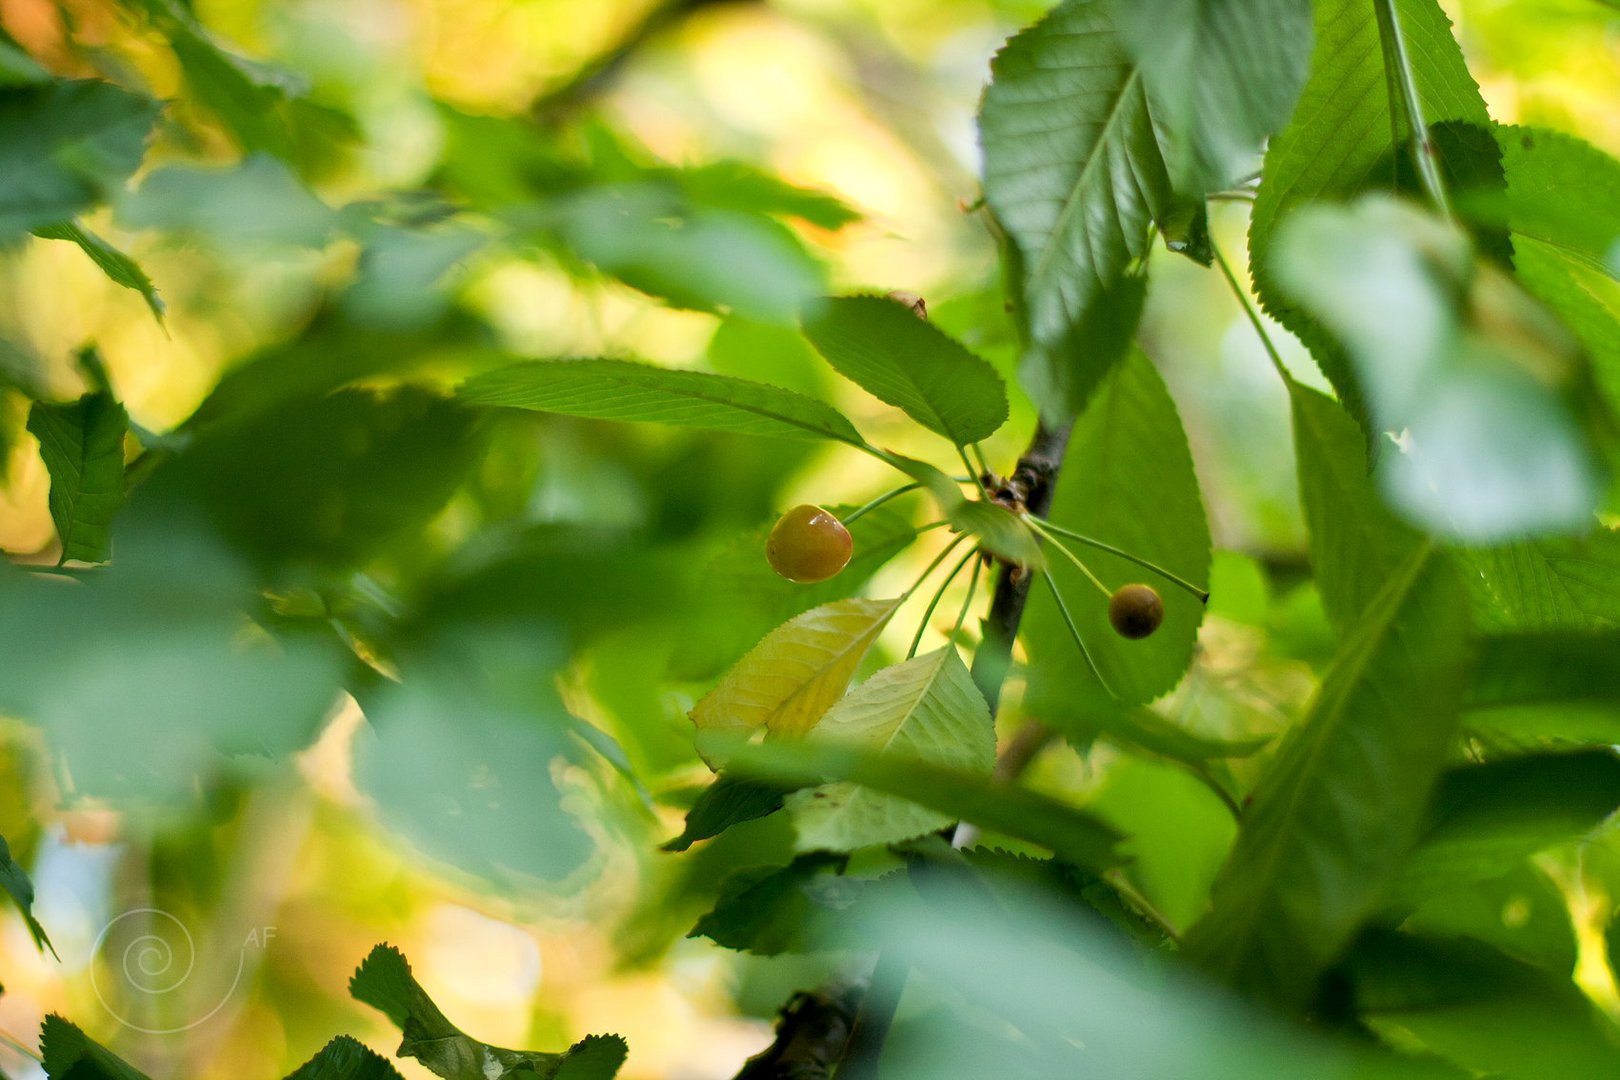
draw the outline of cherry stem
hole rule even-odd
[[[915,656],[924,633],[934,612],[951,584],[971,559],[977,555],[977,549],[972,549],[964,556],[947,575],[936,590],[921,619],[906,656],[907,660]]]
[[[879,496],[861,506],[842,519],[842,524],[847,527],[864,515],[892,500],[907,493],[920,489],[922,485],[914,482],[894,489]]]
[[[980,476],[980,472],[976,470],[963,447],[959,445],[956,448],[959,456],[971,480],[982,499],[989,500],[989,495]]]
[[[1051,534],[1055,534],[1095,548],[1124,559],[1152,572],[1194,596],[1202,603],[1208,603],[1209,592],[1196,586],[1159,565],[1112,545],[1029,515],[1025,515],[1026,521],[1072,559],[1079,560]]]
[[[1292,385],[1294,381],[1283,362],[1277,349],[1244,288],[1239,282],[1219,248],[1211,237],[1211,250],[1217,263],[1237,300],[1243,309],[1279,375],[1286,385]]]
[[[1106,586],[1075,553],[1058,539],[1044,524],[1031,515],[1025,514],[1022,519],[1032,528],[1068,558],[1104,596],[1111,599],[1114,592]]]
[[[985,562],[981,559],[975,563],[970,576],[967,594],[951,631],[951,640],[955,642],[960,634],[966,618],[974,599]]]
[[[901,596],[900,602],[903,603],[911,597],[933,572],[955,548],[967,538],[964,533],[955,537],[938,553],[918,578]],[[944,521],[936,524],[946,524]],[[931,528],[936,526],[925,526]]]
[[[1085,662],[1100,684],[1110,697],[1117,698],[1103,677],[1084,642],[1052,575],[1044,572],[1039,575],[1047,584],[1055,600],[1062,617]]]
[[[979,466],[979,471],[981,475],[994,475],[988,464],[986,457],[981,446],[977,441],[970,444],[973,455]]]

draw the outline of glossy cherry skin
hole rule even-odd
[[[773,569],[784,578],[801,583],[813,583],[826,580],[838,574],[849,562],[853,551],[853,541],[848,531],[838,518],[822,508],[810,505],[800,505],[785,513],[770,533],[766,543],[766,557]]]

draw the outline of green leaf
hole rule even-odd
[[[1521,234],[1514,234],[1516,276],[1528,292],[1552,310],[1580,343],[1591,366],[1593,381],[1611,413],[1620,412],[1620,287],[1620,269],[1612,276],[1582,265],[1550,245]]]
[[[1605,260],[1620,235],[1620,161],[1575,137],[1549,129],[1499,124],[1492,129],[1501,148],[1507,184],[1505,194],[1507,223],[1515,238],[1530,237],[1578,262],[1604,273],[1612,273]]]
[[[715,781],[702,791],[687,814],[685,827],[680,835],[662,845],[661,850],[675,852],[687,850],[696,842],[714,837],[733,825],[767,816],[783,808],[786,796],[795,788],[721,774]]]
[[[111,524],[124,499],[124,437],[129,422],[123,405],[106,392],[87,394],[71,404],[61,405],[35,402],[29,413],[27,428],[39,441],[41,454],[51,478],[49,508],[62,548],[60,561],[105,562],[111,554]]]
[[[1469,572],[1465,576],[1474,597],[1475,618],[1482,631],[1584,631],[1620,625],[1620,531],[1599,528],[1586,536],[1519,542],[1495,548],[1463,550],[1457,556]]]
[[[1272,261],[1272,244],[1278,225],[1296,209],[1313,202],[1346,199],[1363,191],[1394,186],[1394,146],[1407,137],[1394,126],[1399,106],[1390,99],[1394,83],[1387,74],[1375,5],[1364,0],[1319,0],[1315,4],[1316,32],[1308,79],[1290,123],[1269,145],[1250,227],[1250,265],[1261,306],[1307,345],[1350,414],[1370,437],[1374,429],[1346,355],[1278,285]],[[1431,125],[1460,121],[1484,127],[1490,119],[1439,4],[1432,0],[1394,0],[1408,54],[1416,59],[1414,76],[1425,117]]]
[[[150,279],[133,259],[75,221],[71,220],[34,228],[34,235],[44,239],[64,240],[77,244],[114,283],[140,293],[155,317],[161,322],[164,314],[164,305]]]
[[[973,536],[986,551],[1012,562],[1035,569],[1046,567],[1047,561],[1033,532],[1025,523],[1004,507],[979,499],[960,500],[946,513],[953,528],[962,533]]]
[[[1278,230],[1270,258],[1277,285],[1342,345],[1351,359],[1362,402],[1377,430],[1403,433],[1399,451],[1380,455],[1378,478],[1385,496],[1404,516],[1430,530],[1475,543],[1532,533],[1586,527],[1601,491],[1601,473],[1568,399],[1577,379],[1574,344],[1568,333],[1495,267],[1476,261],[1467,239],[1437,219],[1382,196],[1367,196],[1347,208],[1311,207],[1298,211]]]
[[[50,949],[55,956],[55,951],[42,926],[33,914],[34,887],[25,870],[14,861],[8,842],[0,835],[0,885],[14,900],[20,911],[37,948]]]
[[[315,1056],[286,1078],[286,1080],[398,1080],[400,1074],[387,1060],[349,1036],[339,1036],[331,1041]]]
[[[690,715],[699,732],[700,746],[706,736],[747,734],[764,730],[775,736],[801,736],[810,731],[825,712],[843,695],[859,663],[897,609],[901,601],[852,598],[817,607],[786,622],[766,636],[725,675],[718,685],[695,705]]]
[[[43,1067],[49,1080],[148,1080],[147,1076],[86,1036],[80,1029],[56,1014],[49,1014],[41,1026],[40,1045]]]
[[[202,237],[224,250],[288,247],[321,248],[329,243],[339,222],[337,214],[310,191],[282,160],[259,152],[230,168],[177,165],[157,169],[144,177],[138,190],[117,200],[116,215],[120,224],[130,229],[155,229]]]
[[[1534,854],[1557,844],[1575,841],[1599,826],[1620,804],[1620,758],[1607,748],[1563,754],[1543,754],[1453,768],[1437,784],[1423,837],[1403,865],[1391,892],[1403,902],[1412,904],[1433,892],[1487,880],[1509,872]]]
[[[1290,380],[1289,389],[1301,501],[1310,537],[1313,578],[1327,613],[1340,637],[1349,632],[1393,573],[1421,541],[1421,535],[1394,516],[1382,500],[1366,470],[1365,439],[1352,420],[1337,403],[1320,393]]]
[[[886,403],[900,408],[919,423],[961,446],[989,437],[1008,419],[1008,405],[1002,379],[990,365],[901,303],[872,295],[826,299],[805,320],[803,332],[834,368]]]
[[[1054,524],[1130,552],[1199,585],[1209,580],[1211,541],[1190,453],[1174,403],[1149,359],[1135,351],[1099,391],[1071,435],[1049,515]],[[1107,618],[1107,601],[1063,554],[1047,549],[1047,563],[1091,656],[1114,695],[1127,704],[1142,704],[1172,689],[1190,665],[1204,604],[1134,563],[1076,541],[1063,541],[1111,590],[1135,581],[1152,585],[1163,597],[1165,621],[1151,637],[1133,642],[1116,635]],[[1057,717],[1087,701],[1107,697],[1081,658],[1049,591],[1037,582],[1033,587],[1022,637],[1030,656],[1029,695],[1032,710]]]
[[[1285,124],[1308,75],[1313,29],[1310,0],[1113,0],[1114,17],[1125,45],[1140,66],[1158,122],[1170,137],[1166,153],[1178,190],[1197,196],[1226,187],[1256,166],[1262,142]]]
[[[522,363],[477,375],[460,385],[457,393],[464,401],[603,419],[652,422],[782,438],[829,438],[862,447],[864,440],[845,417],[824,403],[789,390],[731,377],[617,360],[585,359]]]
[[[4,29],[0,27],[0,89],[18,86],[37,85],[51,81],[51,75],[34,60]]]
[[[1471,1075],[1489,1075],[1510,1080],[1540,1080],[1551,1075],[1572,1080],[1601,1080],[1620,1071],[1619,1031],[1567,976],[1511,959],[1495,949],[1465,940],[1444,940],[1388,931],[1364,934],[1346,965],[1356,1002],[1371,1028],[1394,1045],[1434,1053],[1467,1069]]]
[[[1212,911],[1187,934],[1187,957],[1247,993],[1298,1007],[1308,999],[1317,974],[1346,947],[1361,921],[1375,909],[1405,850],[1420,836],[1429,791],[1451,747],[1462,690],[1467,624],[1462,592],[1444,561],[1426,548],[1415,552],[1391,579],[1346,641],[1306,715],[1289,733],[1253,793],[1236,844],[1212,891]]]
[[[1081,410],[1094,387],[1124,355],[1139,317],[1144,278],[1132,266],[1148,254],[1150,223],[1172,209],[1171,184],[1142,77],[1118,39],[1109,5],[1099,0],[1067,0],[1040,22],[1012,38],[992,62],[992,82],[983,99],[979,119],[986,200],[1014,248],[1011,270],[1017,275],[1030,342],[1021,370],[1022,380],[1050,426],[1061,427]]]
[[[901,763],[919,762],[988,776],[995,764],[995,734],[988,707],[953,645],[880,670],[831,707],[812,729],[809,737],[859,748]],[[901,841],[942,829],[953,823],[949,817],[900,799],[846,783],[791,794],[787,799],[801,850],[852,851],[862,847]]]
[[[1517,632],[1487,636],[1479,642],[1467,699],[1469,707],[1576,701],[1620,701],[1620,667],[1613,662],[1620,653],[1620,632],[1612,628],[1600,631],[1559,630],[1550,632]]]
[[[101,81],[54,80],[47,83],[0,89],[0,174],[8,178],[0,196],[0,243],[30,230],[74,217],[119,189],[140,164],[150,131],[162,106],[152,100]]]
[[[714,908],[699,919],[687,937],[707,937],[720,946],[766,956],[812,951],[827,937],[841,915],[857,901],[871,880],[845,876],[841,872],[846,860],[842,855],[818,852],[798,856],[789,866],[745,869],[732,874],[723,882]]]
[[[266,563],[311,563],[332,566],[357,566],[400,536],[420,527],[443,506],[474,461],[479,444],[476,411],[421,387],[400,386],[383,393],[351,388],[314,400],[295,401],[236,423],[221,424],[199,434],[178,465],[177,477],[243,549]]]
[[[610,1080],[616,1075],[628,1051],[623,1039],[616,1035],[589,1036],[562,1053],[507,1050],[481,1043],[462,1032],[446,1018],[414,977],[404,955],[391,946],[380,944],[366,957],[350,981],[350,992],[354,998],[383,1012],[405,1035],[397,1056],[414,1058],[444,1080]]]

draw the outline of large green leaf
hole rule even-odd
[[[0,88],[0,174],[8,178],[0,196],[0,242],[39,227],[69,219],[115,192],[141,163],[147,139],[160,109],[159,103],[102,81],[54,80],[48,83]]]
[[[803,324],[806,336],[834,368],[884,402],[899,407],[918,422],[962,446],[989,437],[1007,420],[1008,406],[1002,379],[989,364],[899,302],[873,296],[832,298],[818,304]]]
[[[65,240],[76,244],[114,283],[137,292],[142,296],[155,317],[162,321],[164,306],[151,280],[136,261],[75,220],[34,228],[34,235],[44,239]]]
[[[1067,0],[1040,22],[1014,37],[992,61],[992,78],[979,115],[986,199],[1010,241],[1030,342],[1021,371],[1022,381],[1050,424],[1060,427],[1079,412],[1093,389],[1126,352],[1140,311],[1140,279],[1132,265],[1148,253],[1150,223],[1172,206],[1171,185],[1143,79],[1119,40],[1109,4],[1101,0]]]
[[[825,712],[842,697],[860,661],[899,606],[900,601],[853,598],[824,605],[793,618],[766,636],[727,673],[717,686],[696,704],[690,713],[700,737],[744,734],[765,730],[776,736],[800,736],[810,731]]]
[[[1620,804],[1620,758],[1608,749],[1559,754],[1541,754],[1455,768],[1440,777],[1423,836],[1402,867],[1391,892],[1402,902],[1414,904],[1428,894],[1490,879],[1512,871],[1532,855],[1553,845],[1576,840],[1600,825]]]
[[[1465,577],[1474,596],[1475,620],[1484,632],[1525,631],[1590,630],[1620,625],[1620,531],[1598,528],[1587,536],[1519,542],[1495,548],[1464,550],[1457,555],[1470,572]]]
[[[1313,30],[1310,0],[1113,0],[1114,15],[1123,41],[1139,65],[1162,127],[1169,137],[1166,152],[1178,190],[1197,196],[1224,188],[1256,166],[1262,142],[1285,124],[1307,77]]]
[[[1208,581],[1212,546],[1192,461],[1173,400],[1150,361],[1137,351],[1102,386],[1071,434],[1050,512],[1052,523],[1132,553],[1201,586]],[[1106,599],[1063,555],[1048,548],[1046,561],[1089,652],[1111,692],[1130,705],[1149,701],[1174,687],[1188,667],[1203,614],[1201,601],[1128,560],[1075,541],[1063,540],[1111,590],[1131,582],[1149,583],[1163,596],[1164,624],[1149,638],[1133,641],[1119,637],[1109,624]],[[1032,709],[1057,717],[1104,693],[1077,650],[1050,593],[1037,582],[1032,593],[1022,635],[1030,657],[1029,694]]]
[[[716,836],[733,825],[767,816],[783,808],[786,796],[795,788],[723,774],[701,792],[687,814],[684,829],[680,835],[662,845],[662,850],[676,852],[688,850],[693,843]]]
[[[845,857],[823,851],[801,855],[786,867],[764,867],[739,870],[723,882],[714,908],[699,920],[687,937],[706,937],[724,947],[765,955],[811,951],[822,943],[869,886],[872,880],[843,874]]]
[[[1357,622],[1372,600],[1421,539],[1413,529],[1395,517],[1381,499],[1366,471],[1365,442],[1354,422],[1337,403],[1320,393],[1290,380],[1289,386],[1300,493],[1310,538],[1313,579],[1336,630],[1343,636]]]
[[[124,498],[124,438],[129,421],[123,405],[106,392],[96,392],[64,405],[36,402],[30,411],[27,428],[39,441],[41,454],[51,478],[49,509],[62,546],[61,561],[105,562],[111,555],[111,524]]]
[[[34,894],[33,884],[24,869],[14,861],[9,845],[4,837],[0,835],[0,885],[13,899],[21,913],[37,948],[51,948],[54,955],[54,948],[50,943],[43,928],[34,915],[32,909]]]
[[[1612,273],[1605,261],[1620,233],[1620,162],[1580,139],[1549,129],[1497,124],[1492,128],[1502,151],[1506,185],[1505,197],[1507,224],[1515,237],[1529,237],[1601,272]]]
[[[1292,729],[1254,791],[1234,848],[1213,888],[1211,913],[1193,927],[1184,944],[1188,957],[1245,992],[1297,1007],[1307,1001],[1318,973],[1340,953],[1360,924],[1376,907],[1404,852],[1420,835],[1429,791],[1450,750],[1463,686],[1467,621],[1462,593],[1447,562],[1426,548],[1414,553],[1388,583],[1345,642],[1304,719]]]
[[[1516,277],[1531,294],[1552,310],[1581,343],[1591,367],[1593,380],[1611,414],[1620,412],[1620,283],[1615,277],[1574,260],[1549,243],[1514,233]]]
[[[1467,239],[1449,226],[1405,204],[1370,194],[1346,208],[1315,206],[1296,211],[1277,232],[1270,258],[1277,285],[1347,351],[1363,405],[1378,430],[1403,433],[1399,451],[1380,455],[1379,478],[1384,494],[1403,515],[1432,531],[1473,542],[1586,526],[1601,493],[1601,472],[1570,401],[1580,376],[1575,344],[1566,331],[1495,266],[1477,260]]]
[[[446,1018],[415,978],[402,952],[383,943],[373,949],[350,979],[350,991],[353,997],[383,1012],[405,1035],[397,1056],[415,1058],[443,1080],[609,1080],[616,1075],[628,1052],[624,1040],[616,1035],[591,1035],[562,1052],[517,1051],[499,1048],[477,1041],[464,1033]]]
[[[476,404],[499,405],[602,419],[654,422],[773,437],[794,438],[821,437],[862,446],[863,439],[846,418],[822,402],[785,389],[727,376],[663,368],[620,360],[586,359],[523,363],[480,374],[464,382],[457,392],[462,399]]]
[[[1342,200],[1365,190],[1395,186],[1394,146],[1407,137],[1395,128],[1400,109],[1390,96],[1399,84],[1386,69],[1375,4],[1364,0],[1320,0],[1315,4],[1316,36],[1309,77],[1290,123],[1269,145],[1251,222],[1249,259],[1257,296],[1265,310],[1304,341],[1351,414],[1365,430],[1372,431],[1363,398],[1344,353],[1294,301],[1279,291],[1271,262],[1273,237],[1280,222],[1300,206],[1323,200]],[[1489,116],[1439,4],[1432,0],[1394,0],[1426,120],[1432,125],[1451,120],[1486,126]]]
[[[137,190],[118,199],[115,211],[120,224],[128,228],[165,230],[203,238],[221,250],[293,247],[322,248],[331,240],[339,221],[335,212],[312,193],[284,162],[267,154],[257,153],[231,167],[169,165],[146,174]]]
[[[286,1078],[286,1080],[399,1080],[400,1074],[387,1060],[349,1036],[339,1036],[331,1041],[311,1059]]]
[[[968,773],[989,774],[995,763],[995,734],[987,704],[953,646],[949,646],[881,670],[831,707],[814,726],[809,737],[851,745],[900,762],[923,762]],[[846,851],[913,838],[948,827],[953,819],[910,802],[847,783],[790,794],[786,802],[796,828],[800,850]]]

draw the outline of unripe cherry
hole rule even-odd
[[[772,530],[766,542],[766,557],[772,568],[781,576],[799,583],[814,583],[826,580],[838,574],[849,562],[853,551],[853,541],[847,529],[836,516],[816,505],[800,505],[785,513]]]
[[[1110,622],[1116,632],[1123,637],[1134,640],[1147,637],[1156,631],[1162,622],[1164,614],[1163,602],[1158,592],[1145,584],[1127,584],[1114,592],[1109,599],[1108,612]]]

